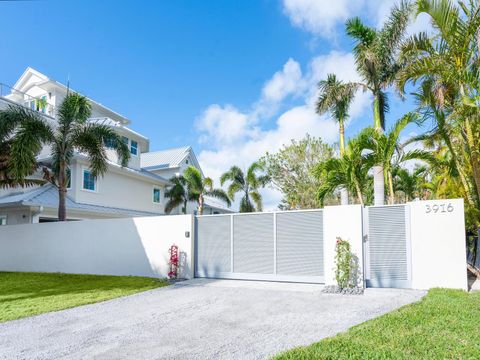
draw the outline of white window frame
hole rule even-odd
[[[137,155],[138,157],[139,151],[139,145],[138,141],[130,139],[129,140],[129,147],[130,153],[131,155],[136,157]],[[136,154],[133,154],[132,151],[132,141],[136,143],[136,145],[137,145],[135,149],[136,149]]]
[[[85,172],[90,172],[91,174],[91,170],[85,167],[82,167],[82,173],[81,186],[81,190],[87,192],[94,193],[98,193],[98,178],[95,178],[94,183],[94,190],[84,188],[84,176]]]
[[[0,215],[0,226],[4,226],[8,225],[8,215],[2,215],[4,214]],[[5,223],[3,225],[2,223],[4,219]]]
[[[152,189],[152,203],[158,205],[162,203],[162,188],[158,186],[153,186]],[[155,190],[159,190],[159,202],[154,201],[155,198],[154,197]]]

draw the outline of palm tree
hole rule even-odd
[[[201,215],[203,214],[204,205],[205,201],[203,197],[208,196],[223,200],[228,206],[232,205],[230,199],[226,193],[221,189],[215,189],[213,186],[213,180],[207,177],[203,179],[202,175],[198,169],[190,165],[184,172],[183,176],[185,180],[187,193],[187,198],[191,201],[196,201],[198,204],[198,214]]]
[[[411,4],[402,1],[399,6],[395,5],[382,29],[378,30],[367,26],[357,17],[346,21],[346,33],[355,40],[355,45],[353,49],[357,70],[362,79],[362,86],[373,94],[373,110],[374,128],[381,134],[385,129],[385,114],[388,110],[388,100],[386,91],[393,83],[400,67],[396,55],[403,38],[409,19],[411,11]],[[374,166],[374,190],[375,204],[380,205],[384,203],[385,193],[383,169],[379,166]]]
[[[427,166],[416,166],[412,172],[411,172],[404,168],[399,167],[394,170],[394,186],[395,192],[402,192],[405,198],[405,202],[408,202],[416,198],[423,198],[423,193],[425,189],[426,180],[425,178],[428,172]]]
[[[443,118],[436,116],[431,118],[445,120],[443,124],[437,124],[439,130],[454,159],[462,185],[467,194],[466,201],[471,205],[480,208],[480,130],[479,108],[480,104],[479,87],[479,58],[480,36],[478,30],[480,26],[480,2],[471,0],[467,5],[461,1],[458,6],[447,0],[417,0],[417,14],[423,13],[428,15],[437,34],[431,38],[425,32],[409,37],[402,48],[402,56],[405,62],[404,68],[399,72],[397,87],[403,94],[406,83],[428,82],[434,99],[431,109],[437,114],[442,113]]]
[[[169,199],[165,207],[165,212],[168,214],[174,209],[179,206],[183,205],[181,210],[183,214],[187,214],[187,205],[190,198],[189,198],[186,179],[183,175],[175,176],[170,179],[170,181],[173,185],[168,189],[166,190],[165,195],[166,198]]]
[[[367,149],[373,151],[367,157],[369,162],[376,166],[382,166],[385,179],[388,185],[389,204],[395,204],[395,194],[393,178],[393,170],[402,163],[411,160],[422,160],[434,163],[434,158],[430,152],[418,149],[405,151],[404,145],[399,143],[399,138],[401,133],[407,125],[417,120],[417,113],[408,113],[398,120],[387,134],[378,132],[372,128],[368,128],[364,130],[368,136],[364,146]]]
[[[116,133],[112,127],[95,123],[88,121],[91,114],[91,105],[85,97],[75,93],[68,93],[58,110],[58,120],[54,123],[44,118],[36,112],[20,106],[10,106],[4,110],[0,111],[0,124],[9,124],[1,127],[0,139],[11,139],[8,164],[10,176],[18,182],[22,182],[37,167],[37,156],[42,148],[46,146],[51,148],[51,168],[47,170],[47,177],[58,189],[59,194],[58,221],[66,221],[66,197],[68,182],[68,170],[74,153],[78,152],[86,155],[90,162],[90,167],[93,176],[104,175],[108,168],[106,151],[104,146],[107,141],[118,153],[122,166],[126,166],[130,156],[129,148],[123,143],[121,136]]]
[[[249,212],[262,211],[262,197],[259,191],[260,188],[265,186],[269,181],[269,177],[266,175],[257,175],[257,171],[262,171],[263,169],[259,162],[255,162],[250,165],[245,174],[238,166],[233,166],[226,172],[222,175],[220,179],[222,186],[228,181],[230,182],[227,193],[230,198],[234,199],[236,195],[239,191],[242,195],[240,202],[240,212]]]
[[[320,91],[316,106],[316,110],[319,115],[329,112],[339,125],[339,133],[340,137],[339,141],[340,153],[340,157],[343,157],[345,150],[345,122],[348,117],[348,111],[357,89],[358,85],[354,83],[344,83],[340,80],[338,80],[335,74],[328,74],[326,80],[321,80],[318,85]],[[348,204],[348,190],[341,188],[341,204],[344,205]]]
[[[346,188],[352,195],[353,193],[361,205],[365,204],[366,191],[369,184],[369,178],[368,173],[371,167],[364,153],[366,143],[369,135],[364,130],[356,137],[349,140],[343,156],[338,158],[331,158],[317,165],[314,171],[314,175],[322,179],[322,184],[318,191],[318,198],[323,202],[326,196],[332,194],[339,188]]]

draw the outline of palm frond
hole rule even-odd
[[[36,167],[37,161],[36,157],[44,145],[53,139],[53,131],[50,125],[42,118],[32,111],[18,108],[12,110],[8,116],[14,117],[18,117],[18,125],[14,136],[11,143],[9,162],[9,166],[12,176],[18,180],[24,179],[31,174]]]
[[[87,98],[83,96],[76,93],[68,93],[64,99],[59,107],[58,112],[58,122],[63,131],[68,131],[68,129],[73,123],[80,124],[84,124],[91,115],[91,105]]]
[[[205,193],[205,195],[219,199],[223,201],[229,206],[231,206],[231,201],[229,197],[225,191],[221,189],[213,189]]]
[[[90,161],[90,167],[93,176],[103,175],[107,172],[108,168],[107,156],[102,136],[105,126],[90,123],[86,123],[73,128],[71,135],[71,145],[82,153],[86,154]],[[62,156],[64,155],[58,154]]]

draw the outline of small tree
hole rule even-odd
[[[334,153],[332,147],[325,143],[320,138],[312,137],[307,134],[302,140],[292,140],[290,144],[284,145],[277,153],[268,153],[260,160],[270,180],[271,186],[281,192],[283,197],[280,208],[287,210],[294,209],[312,209],[322,207],[321,201],[317,197],[318,188],[323,184],[323,179],[316,177],[313,171],[316,165],[332,157]],[[334,203],[333,197],[324,202],[329,203]]]

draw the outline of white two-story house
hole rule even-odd
[[[74,155],[70,168],[70,183],[67,195],[67,215],[69,220],[163,215],[166,202],[165,191],[171,183],[168,179],[182,173],[187,166],[192,165],[201,170],[200,166],[191,147],[187,147],[154,152],[149,152],[150,143],[148,138],[130,129],[130,120],[96,101],[89,99],[92,106],[92,117],[90,121],[100,122],[113,127],[122,136],[130,149],[131,157],[127,167],[121,167],[115,152],[107,147],[109,166],[108,172],[102,177],[95,178],[90,174],[88,158],[80,153]],[[49,183],[42,186],[10,189],[0,189],[0,225],[56,221],[58,205],[58,189]],[[10,105],[18,105],[27,107],[42,114],[49,121],[56,121],[56,110],[68,92],[66,86],[31,68],[28,68],[5,96],[0,96],[0,110]],[[222,213],[231,211],[223,204],[212,199],[207,199],[205,213]],[[50,150],[46,147],[39,153],[39,161],[49,162]],[[189,204],[188,209],[191,214],[196,211],[196,204]],[[180,213],[178,208],[171,213]]]

